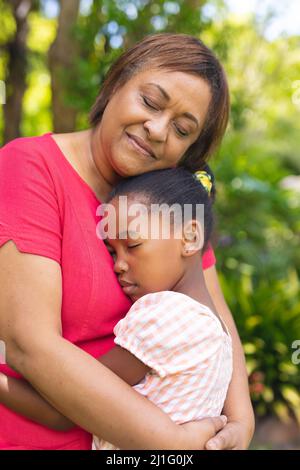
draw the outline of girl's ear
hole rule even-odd
[[[182,252],[183,256],[189,256],[193,255],[198,252],[203,248],[204,242],[204,233],[202,225],[196,220],[188,221],[184,227],[182,242]]]

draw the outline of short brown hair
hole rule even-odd
[[[229,92],[225,73],[220,63],[211,50],[198,39],[192,36],[183,34],[162,33],[147,36],[127,51],[123,53],[111,67],[106,77],[100,92],[90,112],[90,123],[94,127],[100,122],[106,106],[113,93],[137,73],[146,67],[162,68],[169,71],[174,71],[187,73],[201,77],[209,84],[212,96],[205,123],[198,139],[187,151],[178,164],[194,171],[202,168],[204,164],[220,143],[227,126],[229,114]]]

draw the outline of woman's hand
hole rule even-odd
[[[229,421],[223,428],[217,432],[216,436],[215,436],[208,440],[205,447],[208,450],[246,450],[250,443],[253,435],[253,431],[250,431],[245,423],[236,421]]]
[[[223,429],[227,422],[227,418],[223,415],[224,416],[205,418],[198,421],[192,421],[181,425],[181,428],[184,432],[185,435],[182,449],[205,450],[206,448],[206,444],[209,439],[215,438],[216,434]]]
[[[0,372],[0,403],[2,403],[3,394],[6,392],[7,392],[7,376],[4,374]]]

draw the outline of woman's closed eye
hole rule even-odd
[[[147,107],[157,111],[161,110],[160,109],[160,107],[148,98],[146,96],[142,95],[142,98],[144,103]]]
[[[142,96],[143,101],[146,106],[147,107],[155,111],[160,111],[160,106],[155,103],[147,97],[143,95]],[[189,132],[180,126],[175,122],[174,123],[174,127],[177,134],[181,137],[187,137],[189,134]]]
[[[190,134],[182,128],[180,127],[176,124],[174,124],[174,126],[176,130],[176,131],[179,135],[183,137],[186,137]]]

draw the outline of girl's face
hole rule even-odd
[[[107,238],[107,246],[109,251],[113,254],[114,262],[114,269],[125,294],[135,301],[142,296],[150,293],[167,290],[173,290],[184,275],[184,245],[182,239],[178,237],[176,238],[171,234],[170,239],[163,239],[160,232],[159,238],[155,239],[151,238],[150,228],[154,226],[150,215],[146,214],[139,216],[139,225],[135,229],[132,221],[136,220],[136,216],[130,216],[130,208],[134,201],[128,202],[128,210],[126,211],[119,209],[118,203],[114,200],[109,203],[114,206],[116,213],[116,218],[117,224],[116,228],[117,238]]]
[[[157,169],[169,168],[175,166],[191,145],[197,140],[205,121],[211,97],[209,85],[199,77],[180,72],[172,72],[152,68],[138,73],[122,87],[114,93],[106,107],[100,124],[94,134],[95,162],[97,166],[106,165],[106,173],[108,180],[112,181],[115,174],[125,177],[132,176]]]

